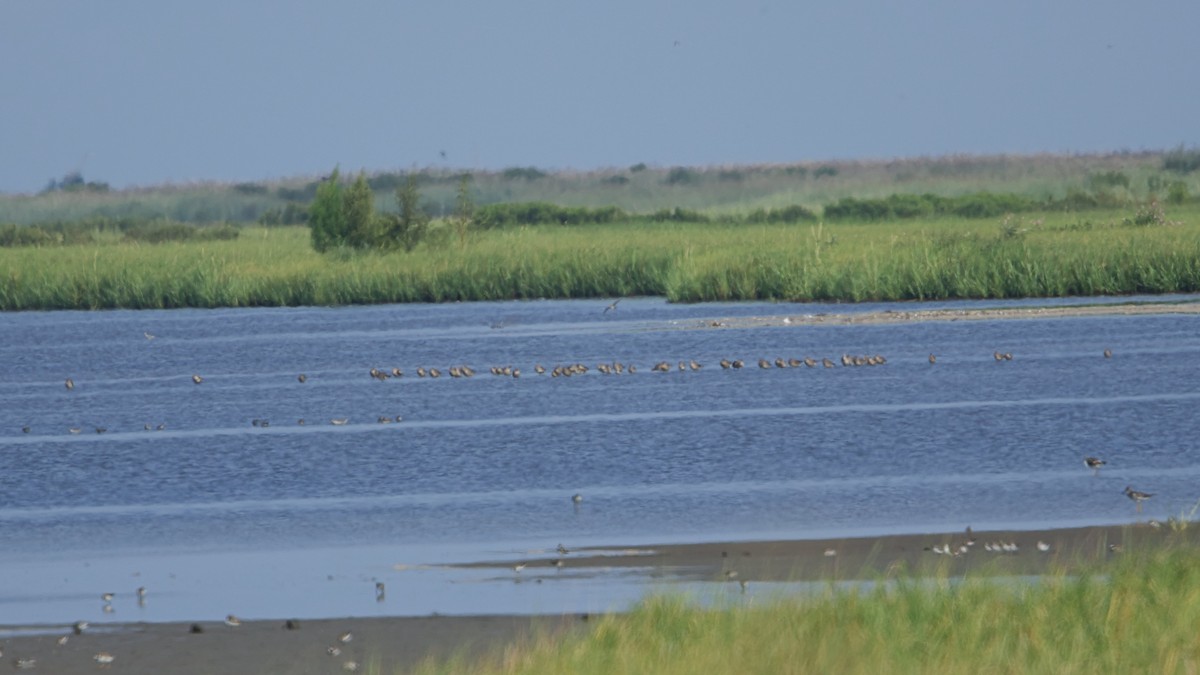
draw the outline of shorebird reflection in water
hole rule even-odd
[[[1142,506],[1142,502],[1154,496],[1154,494],[1133,490],[1130,486],[1126,486],[1124,493],[1127,497],[1135,502],[1137,512],[1141,514]]]
[[[1100,468],[1106,464],[1106,461],[1097,457],[1089,456],[1084,458],[1085,465],[1093,471],[1093,475],[1097,475]]]

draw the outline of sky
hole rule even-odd
[[[1200,144],[1200,59],[1194,46],[1200,6],[1196,0],[992,0],[793,2],[702,0],[449,0],[438,2],[211,0],[200,2],[6,0],[0,3],[0,193],[35,192],[73,170],[117,188],[203,181],[249,181],[325,174],[335,166],[351,172],[433,167],[492,170],[518,166],[554,170],[587,170],[634,165],[700,166],[974,154],[1090,153],[1166,149]]]

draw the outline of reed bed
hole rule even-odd
[[[622,224],[528,227],[471,233],[464,243],[450,236],[435,237],[411,252],[314,254],[306,228],[246,228],[235,241],[95,244],[0,250],[0,310],[282,306],[656,295],[678,302],[734,300],[839,301],[1038,297],[1200,291],[1200,219],[1195,211],[1177,213],[1167,225],[1129,226],[1118,215],[1097,225],[1070,214],[1050,214],[998,221],[938,220],[886,224],[836,225]]]
[[[581,634],[537,637],[484,659],[424,663],[418,673],[542,674],[705,673],[1194,673],[1200,666],[1200,554],[1195,549],[1173,549],[1132,557],[1072,577],[1056,572],[1035,581],[998,579],[986,576],[954,579],[945,576],[893,579],[870,586],[828,588],[824,592],[759,601],[735,597],[718,607],[706,607],[679,597],[652,597],[628,614],[604,616]]]

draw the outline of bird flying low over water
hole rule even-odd
[[[621,299],[619,297],[606,307],[603,311],[604,314],[611,310],[616,310],[617,306]]]

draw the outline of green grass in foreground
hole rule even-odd
[[[1196,673],[1200,665],[1200,554],[1195,549],[1175,549],[1125,557],[1080,576],[1052,574],[1031,583],[1011,583],[977,576],[953,583],[946,578],[906,579],[861,590],[830,590],[814,596],[784,597],[761,604],[735,602],[728,608],[705,609],[680,598],[658,597],[647,600],[629,614],[605,616],[584,634],[538,638],[477,662],[427,663],[417,671],[425,674],[449,672],[547,674],[700,673]]]
[[[412,252],[317,255],[311,250],[307,228],[246,228],[235,241],[144,243],[98,243],[38,248],[0,249],[0,310],[282,306],[658,295],[679,302],[741,300],[841,301],[1043,297],[1200,291],[1200,212],[1180,207],[1161,224],[1129,225],[1126,213],[1036,214],[985,221],[946,218],[905,223],[820,225],[642,224],[621,223],[575,227],[543,226],[476,232],[460,242],[444,228]]]

